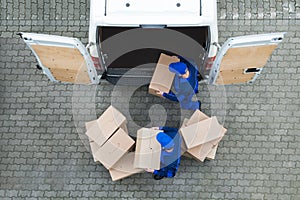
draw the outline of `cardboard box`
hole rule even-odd
[[[94,155],[96,159],[100,161],[107,169],[109,169],[130,149],[135,142],[123,129],[119,128],[116,133],[112,135],[110,139],[102,145]]]
[[[126,121],[124,122],[120,125],[121,130],[122,128],[128,135],[127,121]]]
[[[183,143],[182,148],[183,156],[196,159],[196,160],[204,162],[205,158],[210,159],[214,159],[215,157],[218,145],[222,138],[225,134],[227,130],[228,129],[226,129],[222,127],[222,133],[220,137],[220,138],[211,141],[197,146],[189,149],[188,148],[185,143],[185,140]],[[209,117],[197,109],[193,114],[190,119],[184,119],[183,123],[181,128],[183,128],[197,123],[204,120],[209,119]]]
[[[181,155],[185,156],[186,157],[190,157],[188,156],[187,155],[186,150],[187,152],[187,147],[185,143],[181,134],[180,133],[181,141],[182,141],[181,144]],[[186,127],[186,125],[189,120],[190,119],[184,118],[183,122],[182,123],[181,128],[184,127]]]
[[[217,139],[221,137],[222,133],[222,128],[223,128],[218,122],[216,118],[217,117],[211,117],[213,118],[206,119],[186,127],[182,127],[180,130],[180,134],[181,133],[186,145],[188,149],[190,149],[197,146]],[[213,144],[216,145],[216,144],[217,143]]]
[[[215,140],[205,143],[193,148],[187,150],[188,153],[198,160],[202,162],[206,159],[205,158],[209,156],[209,155],[214,158],[216,153],[216,150],[218,149],[215,148],[221,140],[224,135],[225,134],[227,130],[224,128],[222,128],[222,130],[221,137]]]
[[[205,119],[208,119],[209,117],[205,115],[205,114],[198,110],[196,110],[193,114],[190,119],[185,118],[183,121],[181,128],[183,127],[187,127],[187,126],[198,122]],[[188,152],[188,149],[186,145],[184,140],[182,140],[181,147],[181,152],[184,157],[190,158],[198,160],[198,159]],[[197,148],[196,146],[195,148]]]
[[[185,157],[192,158],[194,157],[190,154],[189,153],[187,150],[188,150],[184,141],[183,142],[183,138],[181,141],[182,141],[181,144],[181,155]],[[180,137],[182,138],[182,136]]]
[[[89,142],[91,150],[93,156],[94,162],[97,162],[98,161],[95,156],[95,153],[99,150],[101,146],[96,143],[93,139],[89,137]],[[97,120],[95,120],[93,121],[87,122],[85,123],[86,129],[87,130],[88,130],[92,127],[97,123]],[[126,123],[125,121],[120,127],[127,133],[128,133]]]
[[[93,156],[94,162],[98,162],[98,161],[95,156],[95,154],[100,148],[100,146],[95,142],[94,141],[90,141],[90,145],[92,154]]]
[[[137,168],[134,168],[133,163],[134,165],[134,158],[135,154],[134,152],[130,152],[126,154],[110,169],[109,168],[109,172],[113,181],[119,180],[125,178],[134,174],[143,172],[145,170]]]
[[[205,114],[199,110],[196,110],[193,114],[187,122],[186,120],[186,124],[185,122],[186,126],[188,126],[204,120],[209,119],[209,117]]]
[[[186,151],[196,159],[202,162],[203,162],[208,155],[211,150],[212,150],[214,146],[215,146],[217,145],[213,145],[211,142],[207,143],[206,143],[190,149]]]
[[[166,93],[168,93],[169,92],[172,86],[173,81],[175,74],[169,71],[169,64],[181,61],[178,58],[170,56],[167,55],[162,53],[159,59],[155,70],[149,86],[149,93],[157,96],[156,91],[159,90]]]
[[[93,156],[94,162],[97,162],[96,157],[95,159],[94,155],[98,150],[100,147],[97,143],[96,143],[90,138],[89,137],[89,142],[91,150]],[[86,129],[87,130],[91,128],[96,122],[97,124],[96,120],[88,122],[85,123]]]
[[[86,125],[87,130],[86,134],[91,140],[95,142],[100,146],[102,146],[111,136],[122,124],[126,124],[126,117],[116,109],[112,106],[110,106],[96,121],[96,123],[88,122]]]
[[[195,159],[194,158],[191,154],[190,154],[187,152],[185,152],[182,156],[189,158]]]
[[[88,130],[98,121],[96,120],[92,120],[94,121],[86,122],[85,124],[86,130]]]
[[[201,159],[203,155],[201,153],[202,150],[204,145],[206,145],[207,144],[200,145],[191,149],[187,149],[187,147],[184,141],[182,143],[182,148],[183,156],[190,158],[197,159],[195,160],[199,160]],[[194,112],[190,119],[184,119],[182,126],[182,127],[186,127],[190,125],[194,124],[200,121],[202,121],[206,119],[209,119],[209,117],[200,111],[198,110]],[[212,149],[209,149],[209,153],[211,150]],[[204,158],[205,160],[205,157]]]
[[[223,127],[222,130],[223,134],[222,135],[220,140],[219,138],[218,144],[215,145],[211,150],[207,156],[207,159],[213,160],[215,157],[219,143],[225,134],[226,134],[227,131],[228,130]]]
[[[137,136],[136,149],[134,163],[134,167],[137,168],[149,168],[157,170],[161,169],[160,168],[160,163],[161,147],[160,143],[156,140],[156,135],[162,130],[155,130],[146,128],[138,129]]]
[[[181,125],[181,129],[183,127],[186,127],[189,120],[188,118],[184,118],[184,119]]]
[[[186,151],[187,153],[187,147],[184,141],[183,140],[181,135],[180,135],[182,143],[181,141],[181,155],[183,155]]]
[[[216,151],[217,153],[218,144],[214,146],[206,157],[206,159],[212,160],[215,159]]]

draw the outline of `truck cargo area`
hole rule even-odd
[[[145,28],[137,27],[98,27],[98,33],[99,43],[106,66],[106,79],[113,83],[117,81],[121,76],[129,78],[143,78],[143,81],[148,78],[150,80],[161,52],[170,55],[179,55],[178,51],[179,51],[181,56],[193,59],[197,64],[199,68],[202,63],[201,58],[206,55],[208,51],[210,38],[209,33],[209,27],[203,26],[205,27],[158,27],[160,28],[150,27]],[[191,45],[179,40],[188,39],[193,41]],[[138,67],[138,70],[129,70],[137,67]],[[178,49],[176,53],[172,49]],[[188,53],[192,52],[193,56]],[[195,59],[191,58],[193,57],[198,57]],[[174,35],[174,30],[177,33]],[[189,51],[184,51],[185,48]],[[194,48],[196,52],[193,51]]]

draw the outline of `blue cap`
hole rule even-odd
[[[163,147],[166,149],[172,149],[170,148],[174,147],[174,142],[171,137],[164,133],[165,132],[161,132],[157,134],[156,138],[157,140],[161,145]]]
[[[169,71],[170,71],[178,75],[182,75],[186,73],[187,67],[187,65],[185,63],[181,62],[177,62],[175,63],[171,63],[169,66]]]

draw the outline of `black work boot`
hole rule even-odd
[[[153,173],[153,178],[156,180],[160,180],[164,178],[163,176],[155,175]]]

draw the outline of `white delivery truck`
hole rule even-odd
[[[229,38],[222,47],[218,43],[217,10],[217,0],[211,0],[110,0],[90,0],[90,9],[89,42],[86,47],[76,38],[30,33],[20,33],[20,35],[33,52],[39,62],[38,66],[49,79],[54,82],[85,84],[99,84],[101,78],[106,79],[114,84],[120,77],[137,80],[141,78],[150,80],[160,53],[183,56],[199,69],[199,80],[203,79],[209,84],[232,84],[253,82],[258,77],[271,54],[277,46],[283,39],[285,33],[272,33]]]

